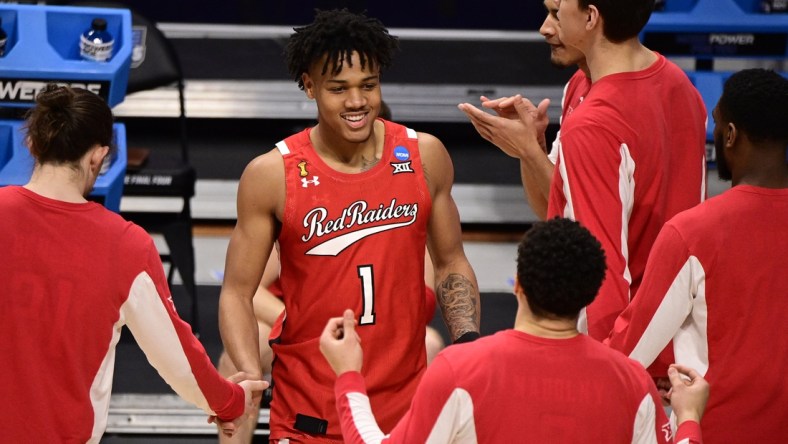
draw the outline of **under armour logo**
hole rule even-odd
[[[393,167],[393,171],[392,174],[404,173],[407,172],[412,173],[416,172],[411,168],[411,161],[406,161],[408,162],[393,163],[393,162],[389,164]]]
[[[313,176],[313,180],[308,180],[305,178],[301,178],[302,186],[303,188],[307,188],[309,184],[312,184],[316,186],[320,184],[318,176]]]

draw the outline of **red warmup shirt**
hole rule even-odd
[[[3,423],[0,441],[12,443],[98,442],[106,427],[115,360],[115,350],[123,325],[127,326],[150,362],[179,395],[211,414],[230,419],[240,416],[244,407],[243,389],[219,376],[201,345],[175,311],[159,256],[152,239],[144,230],[95,203],[69,203],[46,198],[21,187],[0,187],[0,307],[0,401],[0,413]]]
[[[326,440],[342,440],[332,389],[335,375],[319,351],[318,340],[328,319],[342,314],[346,308],[354,309],[358,323],[358,332],[368,349],[363,359],[372,404],[379,408],[381,425],[387,430],[391,429],[405,412],[426,364],[424,263],[427,221],[430,213],[431,201],[422,166],[416,132],[385,120],[385,137],[382,159],[369,170],[354,175],[334,171],[316,154],[310,141],[308,129],[276,144],[285,161],[286,201],[279,242],[281,267],[280,274],[285,312],[281,335],[272,345],[275,355],[272,374],[274,384],[270,426],[272,438],[302,437],[307,434]],[[326,434],[295,426],[298,414],[327,421]]]
[[[784,443],[788,432],[788,323],[784,320],[788,309],[788,276],[785,264],[788,247],[788,190],[739,185],[699,206],[676,216],[666,224],[656,241],[637,297],[616,322],[610,345],[647,366],[672,338],[676,362],[693,367],[706,377],[712,389],[701,425],[706,443]]]
[[[357,372],[345,372],[336,381],[335,394],[342,421],[342,429],[347,443],[516,443],[521,442],[582,443],[672,443],[672,432],[654,384],[644,368],[636,362],[584,335],[568,339],[545,339],[514,330],[506,330],[468,344],[453,345],[441,352],[426,371],[407,414],[387,437],[377,426],[374,417],[380,413],[370,406],[363,377]],[[700,443],[698,423],[688,421],[680,426],[675,442]],[[362,342],[365,355],[369,348]]]
[[[547,218],[562,216],[579,221],[599,239],[606,253],[608,271],[598,296],[581,315],[581,330],[601,341],[608,336],[618,315],[627,305],[638,289],[652,244],[663,224],[677,213],[697,205],[705,198],[705,129],[706,111],[701,97],[684,73],[674,64],[658,54],[658,60],[645,70],[608,75],[595,82],[581,104],[563,124],[560,137],[559,155],[551,185]]]

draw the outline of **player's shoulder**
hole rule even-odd
[[[660,68],[657,72],[659,79],[659,83],[672,90],[682,90],[695,93],[699,96],[695,87],[685,71],[674,62],[670,60],[658,53],[656,53],[659,58]],[[672,100],[672,97],[667,98]]]
[[[416,134],[420,149],[435,150],[441,150],[445,149],[443,142],[436,136],[430,133],[422,132],[416,132]]]
[[[280,178],[283,177],[284,159],[280,149],[276,148],[270,150],[254,158],[247,164],[241,177],[241,181],[266,181],[266,179]]]
[[[466,364],[472,364],[476,362],[487,362],[485,358],[489,357],[492,362],[496,354],[500,349],[501,343],[506,341],[505,337],[510,330],[504,330],[489,335],[483,336],[471,342],[456,344],[450,346],[443,349],[439,354],[454,366]]]
[[[620,366],[631,367],[633,361],[622,353],[592,338],[586,334],[581,334],[577,336],[577,341],[581,341],[588,355],[604,357],[605,360]]]
[[[658,52],[654,52],[658,58],[658,62],[662,64],[661,69],[666,73],[670,75],[676,76],[688,79],[685,71],[674,62]]]
[[[427,175],[431,177],[433,181],[441,181],[447,184],[453,181],[454,172],[453,171],[453,164],[447,150],[441,140],[429,133],[418,132],[418,149],[420,154],[421,160]]]
[[[568,117],[562,125],[560,134],[562,142],[569,140],[578,141],[583,141],[589,139],[596,139],[601,134],[607,134],[612,137],[621,132],[622,128],[626,128],[626,119],[616,106],[602,98],[588,94],[582,105],[575,108],[569,119]]]
[[[670,227],[681,234],[686,238],[702,237],[712,231],[717,227],[723,225],[732,218],[737,218],[742,216],[739,207],[730,203],[737,198],[736,194],[730,192],[734,189],[725,191],[721,194],[710,198],[690,208],[684,210],[676,214],[665,223],[664,227]]]
[[[109,238],[113,239],[114,248],[120,256],[129,260],[136,259],[143,260],[147,259],[148,253],[151,249],[156,249],[153,239],[145,229],[136,223],[127,220],[112,211],[102,208],[103,211],[96,212],[97,221],[106,232]]]
[[[595,356],[607,363],[606,368],[614,373],[620,375],[623,380],[623,375],[626,375],[630,381],[637,381],[642,386],[648,386],[651,382],[651,378],[643,365],[620,352],[586,335],[581,335],[582,339],[586,342],[586,346],[588,351],[587,356]]]

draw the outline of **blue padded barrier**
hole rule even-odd
[[[122,102],[125,96],[131,60],[132,44],[130,11],[122,9],[6,4],[0,4],[0,17],[8,38],[5,55],[0,58],[0,106],[29,107],[34,104],[35,95],[48,81],[82,87],[98,94],[112,107]],[[94,17],[107,20],[107,29],[114,37],[113,54],[107,62],[95,62],[82,60],[79,53],[80,34],[89,28]]]
[[[0,120],[0,186],[15,185],[23,185],[29,181],[34,165],[34,160],[24,142],[24,135],[22,131],[22,121],[16,120]],[[95,200],[102,201],[105,207],[119,213],[123,187],[123,181],[127,164],[126,130],[123,124],[116,122],[113,126],[114,132],[114,143],[116,150],[112,153],[108,169],[99,175],[90,196]]]

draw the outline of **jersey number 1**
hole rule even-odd
[[[374,298],[374,287],[373,270],[371,265],[362,265],[358,267],[358,275],[361,282],[362,300],[362,315],[359,321],[359,325],[369,325],[375,323]]]

